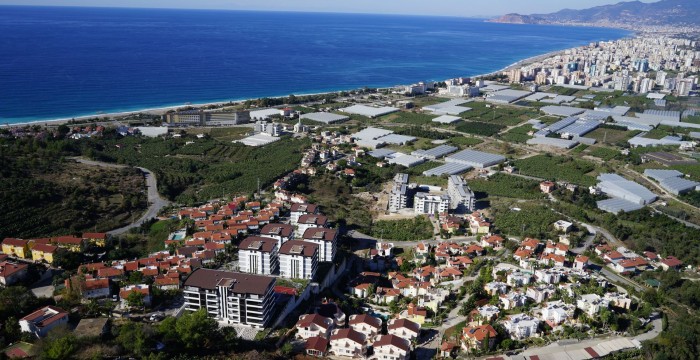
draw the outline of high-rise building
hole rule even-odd
[[[461,214],[474,212],[475,204],[475,194],[467,185],[466,181],[461,177],[457,175],[453,175],[448,178],[448,185],[447,192],[450,198],[450,208]]]
[[[450,196],[446,195],[433,195],[426,193],[417,193],[414,198],[414,212],[420,214],[426,214],[431,215],[436,213],[440,213],[447,212],[449,208],[450,204]]]
[[[254,236],[249,236],[240,243],[238,252],[239,264],[239,268],[241,272],[262,275],[271,275],[277,273],[279,264],[278,255],[278,241],[274,239],[270,238]]]

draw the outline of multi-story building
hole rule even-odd
[[[312,204],[303,203],[301,204],[296,203],[292,205],[290,211],[290,224],[297,225],[300,216],[305,215],[315,215],[319,213],[318,205]]]
[[[318,267],[319,251],[319,245],[309,242],[292,240],[283,244],[279,251],[280,269],[280,276],[288,278],[307,279],[312,279]]]
[[[239,269],[241,272],[261,275],[267,275],[276,274],[279,266],[278,249],[278,244],[277,240],[270,238],[253,236],[249,236],[240,243],[238,252],[239,262]]]
[[[354,358],[363,356],[366,352],[365,339],[364,335],[350,328],[345,329],[337,329],[333,330],[330,339],[331,352],[337,356],[342,356]]]
[[[2,252],[7,255],[16,257],[21,258],[29,258],[29,248],[28,241],[20,239],[12,238],[5,238],[2,243]]]
[[[295,326],[297,330],[297,338],[306,340],[312,337],[319,336],[327,339],[334,326],[334,322],[332,319],[316,314],[306,314],[300,316],[298,321]]]
[[[497,332],[490,324],[483,325],[474,327],[467,327],[463,328],[461,346],[464,351],[468,351],[472,349],[483,350],[484,348],[491,349],[495,344]]]
[[[301,236],[307,229],[312,228],[326,228],[328,224],[328,220],[327,216],[319,215],[306,214],[299,217],[297,224],[297,235]]]
[[[466,181],[461,177],[457,175],[451,175],[448,179],[448,187],[447,192],[450,198],[450,208],[461,214],[465,214],[474,210],[476,200],[474,192],[468,187]]]
[[[166,114],[163,119],[168,123],[174,125],[209,126],[229,126],[248,123],[251,121],[250,112],[246,111],[228,112],[207,112],[199,110],[190,110]]]
[[[503,322],[503,324],[507,332],[515,339],[520,340],[528,338],[538,333],[538,329],[540,322],[540,320],[528,315],[520,313],[522,314],[509,315],[507,320]]]
[[[37,310],[19,320],[19,324],[22,332],[26,332],[31,333],[40,338],[45,337],[48,333],[50,331],[58,326],[63,325],[68,323],[68,313],[62,309],[52,306],[47,306]]]
[[[363,314],[359,315],[351,315],[349,318],[349,326],[354,330],[364,335],[366,340],[372,339],[381,332],[382,328],[382,321],[378,318],[371,316],[367,314]]]
[[[294,239],[295,232],[293,226],[286,224],[274,223],[272,224],[268,224],[263,227],[260,232],[260,236],[270,238],[277,240],[278,245],[278,249],[281,248],[282,244],[287,241]]]
[[[404,338],[390,334],[388,335],[382,335],[378,337],[377,341],[374,342],[373,346],[375,354],[374,358],[378,359],[395,360],[408,360],[410,356],[410,341]]]
[[[58,247],[46,244],[39,243],[34,245],[35,246],[31,249],[32,259],[36,262],[45,262],[52,265],[54,255],[58,249]]]
[[[303,241],[317,244],[319,247],[319,261],[331,261],[334,259],[337,249],[337,243],[338,233],[336,229],[316,228],[310,228],[305,231],[302,237]]]
[[[268,325],[272,317],[274,302],[274,286],[276,282],[275,278],[264,276],[199,268],[192,272],[185,282],[183,287],[186,310],[193,311],[204,308],[210,316],[220,321],[225,321],[229,323],[242,324],[262,329]]]
[[[387,330],[388,334],[394,335],[406,339],[410,341],[416,340],[420,334],[420,324],[411,321],[407,319],[390,319],[387,324]]]
[[[446,195],[433,195],[426,193],[419,193],[415,195],[414,202],[414,212],[418,214],[427,214],[429,215],[439,213],[447,212],[449,208],[450,204],[450,196]]]
[[[400,173],[395,175],[394,180],[394,184],[390,195],[389,206],[389,211],[393,212],[397,212],[402,209],[407,208],[411,206],[415,190],[415,186],[409,186],[409,174]]]

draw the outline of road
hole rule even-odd
[[[146,212],[136,221],[124,227],[107,232],[111,235],[120,235],[125,233],[134,228],[138,227],[145,222],[156,217],[161,209],[171,204],[169,201],[161,197],[157,189],[157,180],[154,174],[148,169],[136,167],[143,172],[146,180],[147,191],[147,195],[149,206]],[[111,168],[123,168],[128,167],[123,165],[95,161],[82,158],[72,158],[76,161],[83,164]]]

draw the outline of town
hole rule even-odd
[[[151,168],[175,195],[155,208],[158,217],[145,219],[126,231],[83,232],[38,238],[4,238],[0,280],[7,289],[26,284],[41,301],[12,319],[21,333],[4,351],[9,357],[30,357],[50,333],[71,330],[72,337],[114,339],[125,350],[136,340],[125,335],[130,327],[148,328],[150,345],[140,344],[136,357],[182,349],[229,350],[223,341],[187,337],[186,324],[200,321],[233,336],[242,349],[294,356],[383,359],[414,359],[499,356],[503,359],[595,359],[622,352],[637,354],[666,327],[668,304],[684,301],[680,295],[660,305],[665,279],[698,279],[700,258],[696,250],[700,225],[700,177],[697,148],[700,137],[697,94],[700,53],[696,41],[647,36],[592,44],[482,78],[466,78],[332,94],[307,101],[289,96],[273,106],[241,103],[215,108],[171,111],[150,121],[123,119],[67,128],[15,128],[1,133],[3,138],[28,138],[63,133],[70,143],[109,141],[92,160],[128,164],[152,146],[169,146],[168,156],[197,156],[200,162],[221,152],[280,147],[279,153],[294,153],[287,145],[305,142],[294,169],[263,178],[248,176],[245,190],[214,186],[237,178],[221,177],[200,197],[199,191],[179,190],[170,173]],[[275,167],[276,159],[259,156],[240,166]],[[126,352],[107,348],[114,357]]]

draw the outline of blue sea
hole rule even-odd
[[[354,89],[366,86],[378,87],[488,73],[499,70],[519,60],[548,52],[587,44],[593,41],[619,39],[631,34],[622,30],[595,28],[500,24],[465,18],[312,13],[46,7],[2,6],[0,10],[0,124],[81,116],[174,105]]]

